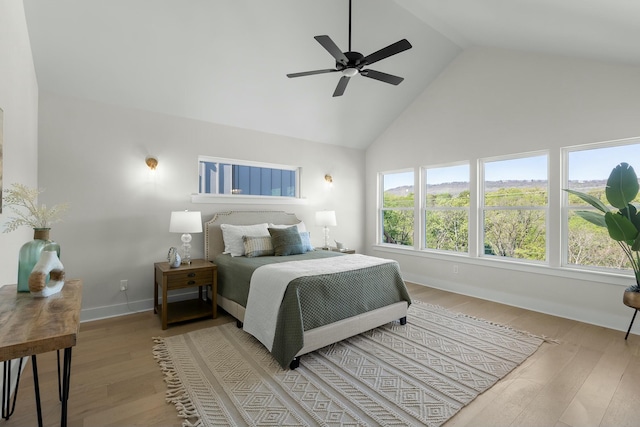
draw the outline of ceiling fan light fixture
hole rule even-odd
[[[356,68],[348,67],[350,68],[344,68],[346,69],[342,70],[342,74],[347,77],[352,77],[358,74],[359,70]]]
[[[351,78],[359,74],[365,77],[369,78],[393,85],[397,85],[403,81],[403,78],[382,72],[370,69],[362,69],[365,67],[411,48],[411,44],[405,39],[396,42],[366,56],[351,49],[351,20],[352,1],[349,0],[349,20],[348,43],[348,50],[344,53],[328,35],[322,35],[314,36],[314,38],[335,60],[335,68],[287,74],[289,78],[336,72],[340,72],[342,76],[339,80],[332,97],[342,96]]]

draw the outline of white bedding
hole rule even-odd
[[[392,260],[354,254],[337,257],[300,261],[296,261],[273,264],[260,267],[255,270],[251,278],[243,329],[258,339],[270,351],[272,350],[279,308],[288,284],[297,278],[302,277],[343,272],[396,262]]]

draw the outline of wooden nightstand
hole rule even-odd
[[[197,259],[192,261],[190,265],[182,265],[176,268],[170,268],[168,262],[159,262],[154,264],[154,313],[159,313],[161,317],[162,329],[167,329],[167,324],[206,317],[217,318],[217,265],[205,260]],[[198,298],[194,299],[168,303],[168,291],[183,289],[191,287],[199,287]],[[213,300],[209,300],[206,290],[210,286]],[[162,304],[158,303],[160,287],[162,291]]]

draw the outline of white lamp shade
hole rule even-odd
[[[201,212],[197,211],[175,211],[171,213],[170,226],[170,232],[177,233],[197,233],[202,232],[202,225]]]
[[[337,226],[335,211],[317,211],[316,214],[316,225],[321,226]]]

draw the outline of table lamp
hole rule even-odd
[[[175,233],[183,233],[181,237],[182,243],[182,264],[191,264],[191,253],[190,253],[192,237],[190,233],[198,233],[202,232],[202,225],[201,212],[183,211],[175,211],[171,213],[170,226],[170,232]]]
[[[317,211],[316,214],[316,225],[322,226],[324,234],[324,248],[322,249],[329,250],[329,231],[328,226],[337,226],[335,211]]]

